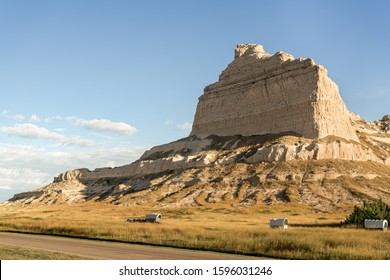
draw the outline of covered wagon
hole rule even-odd
[[[387,220],[371,219],[365,219],[364,223],[364,227],[367,229],[378,229],[387,230],[388,228],[388,222]]]
[[[158,223],[161,221],[162,217],[162,215],[158,213],[149,213],[144,216],[146,217],[131,217],[127,219],[127,221],[132,223],[135,222],[151,222]]]
[[[288,227],[288,219],[286,218],[271,218],[270,221],[270,227],[272,228],[276,228],[287,229]]]
[[[162,217],[162,215],[158,213],[148,213],[150,214],[146,214],[146,221],[149,222],[160,222],[160,221]]]

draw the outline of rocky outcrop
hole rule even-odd
[[[74,179],[92,179],[149,175],[172,170],[184,170],[190,168],[200,168],[233,163],[244,161],[248,163],[300,160],[339,159],[365,161],[369,160],[390,165],[387,152],[378,154],[372,149],[377,141],[385,138],[367,138],[364,131],[369,125],[357,115],[349,112],[339,94],[337,86],[328,76],[325,68],[314,63],[312,59],[295,59],[292,55],[280,52],[273,55],[266,53],[262,45],[243,44],[236,47],[234,59],[222,73],[217,83],[207,86],[199,99],[192,131],[189,137],[170,143],[154,147],[148,151],[138,160],[131,164],[119,167],[98,169],[93,171],[82,169],[68,171],[55,178],[55,182]],[[387,116],[377,122],[371,133],[386,131],[389,122]],[[251,150],[251,156],[244,159],[241,156],[243,144],[251,142],[253,146],[244,148]],[[292,143],[283,142],[287,137],[277,139],[283,135],[289,135],[295,139]],[[358,138],[356,131],[362,132]],[[264,141],[264,139],[274,139],[274,141]],[[221,143],[216,145],[216,141]]]
[[[246,163],[277,162],[297,160],[310,160],[333,159],[377,162],[383,164],[390,165],[389,151],[384,141],[390,141],[390,137],[369,136],[365,134],[359,134],[364,144],[333,136],[329,136],[315,140],[307,139],[291,133],[283,133],[285,134],[244,136],[240,135],[230,136],[219,136],[213,135],[203,138],[193,136],[170,143],[154,147],[143,154],[140,159],[131,164],[113,168],[103,168],[90,171],[86,169],[78,169],[65,172],[55,178],[53,182],[58,182],[75,179],[90,180],[104,178],[126,177],[151,175],[173,170],[180,171],[191,168],[205,168],[237,163]]]
[[[386,115],[379,121],[377,121],[377,123],[384,132],[390,133],[390,115]]]
[[[337,85],[328,77],[327,71],[323,66],[315,64],[312,59],[295,59],[292,55],[281,52],[271,55],[265,52],[262,46],[249,44],[237,45],[234,59],[222,73],[219,77],[219,81],[206,87],[203,94],[199,99],[191,134],[203,137],[214,134],[223,136],[264,134],[291,131],[309,139],[315,139],[333,135],[358,142],[357,136],[349,121],[349,113],[339,94]]]
[[[318,160],[312,161],[292,160],[274,163],[236,163],[200,168],[191,168],[180,171],[170,171],[142,176],[122,177],[82,180],[73,179],[50,184],[33,192],[24,193],[23,196],[16,196],[4,205],[25,204],[36,205],[61,203],[68,204],[93,201],[132,206],[151,207],[178,207],[207,206],[213,204],[231,206],[274,205],[284,203],[295,203],[309,205],[314,211],[329,212],[346,207],[352,203],[360,203],[365,200],[372,200],[381,197],[383,201],[390,204],[390,167],[369,161],[363,162],[340,160]]]

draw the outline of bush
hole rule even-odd
[[[364,226],[364,219],[378,219],[382,220],[383,219],[390,220],[390,206],[386,204],[381,200],[375,202],[369,202],[365,201],[362,207],[355,206],[353,213],[350,214],[342,224],[351,225]]]

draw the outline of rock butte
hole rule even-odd
[[[379,157],[369,148],[361,144],[350,119],[359,120],[358,116],[349,112],[339,94],[337,85],[327,75],[327,70],[322,66],[316,65],[312,59],[294,59],[291,55],[281,52],[271,55],[266,53],[261,45],[251,44],[240,44],[236,47],[234,59],[222,73],[217,83],[205,87],[204,93],[199,99],[192,130],[189,137],[170,143],[154,147],[144,153],[138,161],[128,165],[112,168],[102,168],[91,171],[84,169],[71,170],[59,175],[54,181],[76,179],[94,179],[99,178],[154,174],[168,170],[180,170],[188,168],[198,168],[235,162],[233,152],[230,156],[210,148],[212,142],[211,135],[228,136],[241,135],[246,136],[285,133],[303,138],[297,143],[280,143],[266,146],[260,145],[252,156],[246,159],[247,163],[318,159],[370,160],[390,165],[389,157]],[[341,138],[325,141],[317,141],[330,136]],[[228,143],[231,138],[225,138]],[[240,139],[235,145],[239,146]]]
[[[326,69],[320,65],[316,65],[312,59],[295,59],[292,55],[281,52],[271,55],[265,52],[261,45],[249,44],[241,44],[235,48],[235,58],[221,74],[218,82],[208,86],[204,89],[204,93],[199,99],[191,134],[201,137],[213,134],[226,136],[239,134],[246,135],[277,133],[290,131],[310,139],[322,138],[329,135],[337,136],[356,141],[360,141],[350,123],[350,114],[339,94],[337,85],[328,77]]]
[[[318,208],[333,202],[331,193],[337,189],[339,194],[334,203],[348,203],[361,200],[365,196],[371,198],[381,195],[385,201],[390,201],[390,191],[382,192],[390,182],[389,169],[390,161],[390,114],[375,122],[365,121],[355,114],[349,112],[339,94],[337,85],[328,77],[326,69],[320,65],[316,65],[312,59],[294,59],[291,55],[281,52],[271,55],[265,52],[261,45],[241,44],[236,47],[234,59],[220,75],[218,82],[205,87],[204,93],[199,99],[192,130],[189,136],[174,142],[154,147],[144,153],[139,160],[127,165],[113,168],[100,168],[95,170],[81,169],[67,171],[55,177],[53,183],[36,190],[15,195],[9,202],[30,203],[70,203],[88,200],[107,200],[113,203],[137,205],[156,197],[159,206],[199,205],[199,199],[209,202],[224,201],[228,195],[237,201],[237,205],[258,202],[270,203],[283,198],[287,188],[295,188],[301,203],[310,201]],[[358,195],[355,201],[352,194],[357,190],[343,189],[345,178],[357,181],[350,184],[355,188],[360,183],[363,195]],[[276,172],[271,163],[291,161],[291,165],[285,166],[286,171]],[[182,203],[169,199],[183,191]],[[359,167],[358,161],[363,162],[366,169]],[[207,198],[200,198],[207,189]],[[317,179],[310,166],[319,174]],[[326,186],[328,193],[324,188],[324,180],[328,180]],[[318,196],[311,192],[318,189]],[[149,195],[157,190],[162,193]],[[348,166],[356,171],[348,171]],[[366,186],[377,187],[371,190]],[[256,169],[257,175],[252,174]]]

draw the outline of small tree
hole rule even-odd
[[[353,213],[350,214],[342,224],[347,224],[351,225],[351,224],[364,227],[364,219],[378,219],[382,220],[383,219],[390,220],[390,206],[386,204],[381,199],[376,202],[370,202],[364,201],[362,208],[355,205]]]

